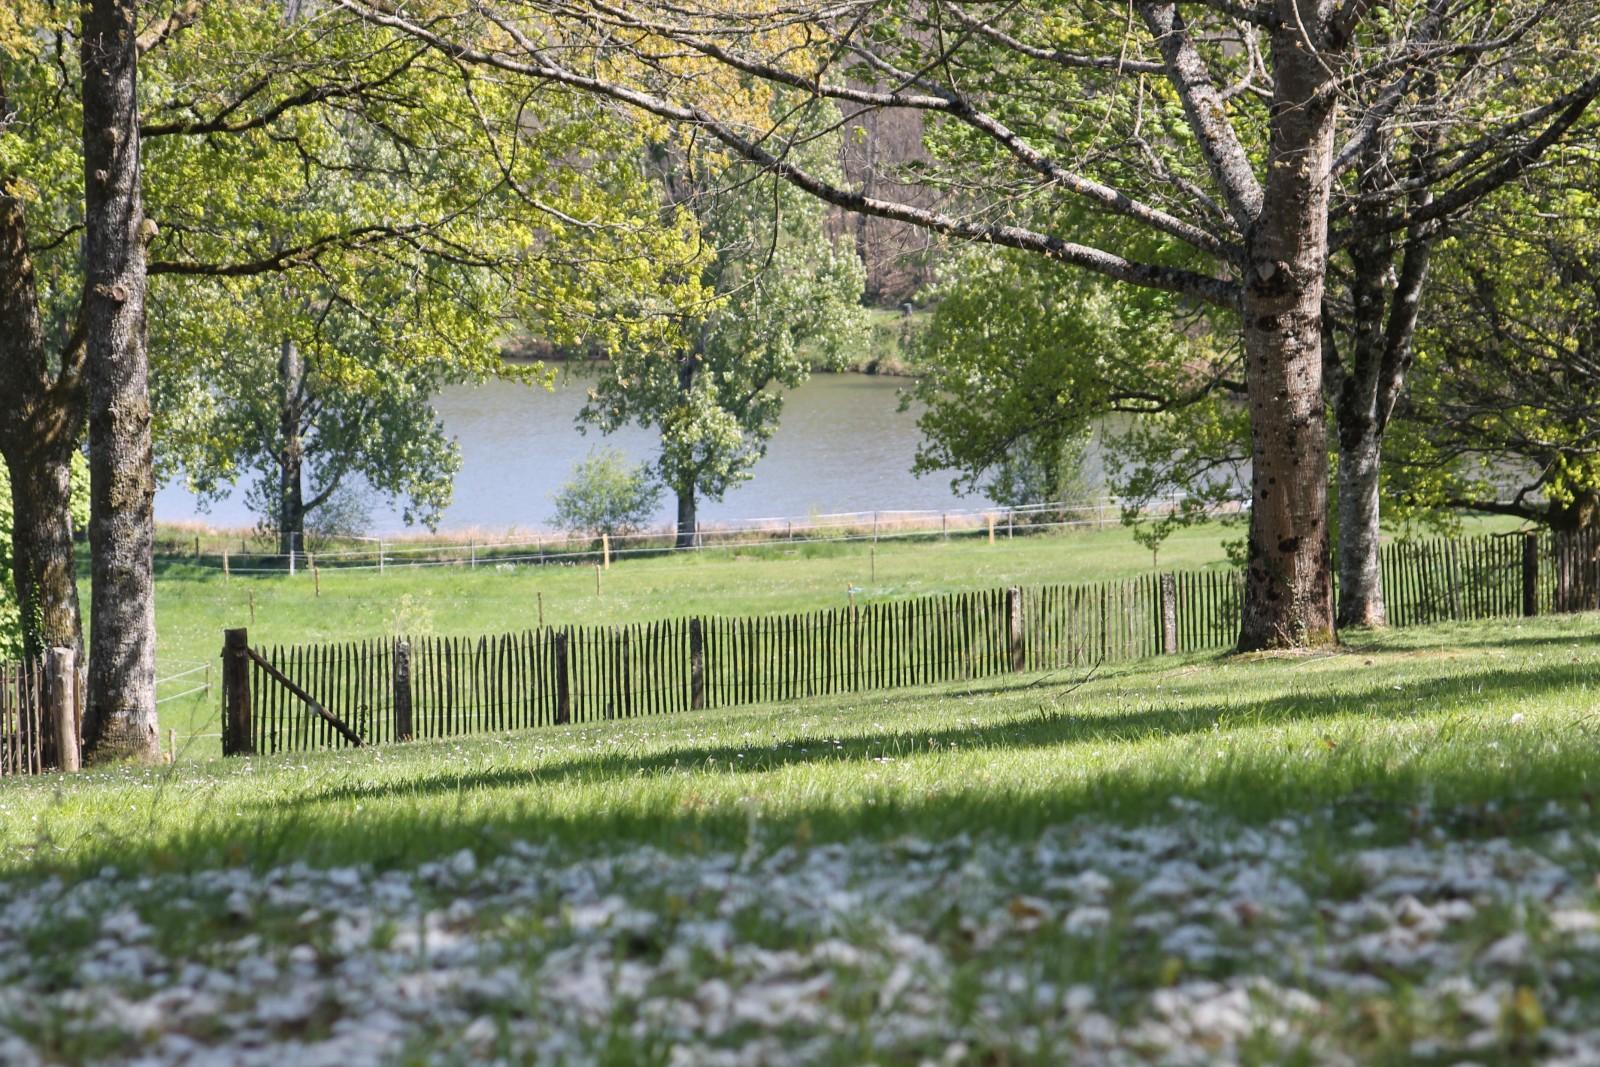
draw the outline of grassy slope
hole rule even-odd
[[[553,1042],[604,1064],[697,1062],[711,1049],[745,1049],[745,1062],[930,1063],[959,1042],[982,1064],[1097,1062],[1094,1041],[1121,1042],[1125,1062],[1545,1063],[1559,1049],[1599,1050],[1597,947],[1579,931],[1595,920],[1597,664],[1593,615],[1389,633],[1341,653],[1306,657],[1178,657],[1109,669],[1087,681],[1064,675],[358,751],[221,761],[189,753],[174,767],[0,781],[0,862],[22,911],[0,925],[23,1004],[0,1019],[51,1062],[128,1062],[171,1028],[186,1040],[278,1042],[288,1063],[301,1041],[334,1041],[373,1011],[371,995],[339,992],[357,979],[417,1007],[404,1062],[534,1061]],[[198,993],[171,992],[204,1017],[94,1013],[78,989],[98,983],[162,1006],[180,971],[231,983],[224,1016]],[[717,1023],[726,996],[755,1012],[772,1002],[774,1022]],[[129,977],[118,933],[132,936],[151,965]],[[644,977],[614,999],[586,990],[607,988],[624,973]],[[38,898],[71,900],[59,919]],[[415,946],[439,940],[444,962]]]
[[[213,863],[225,860],[406,863],[459,846],[527,836],[572,843],[635,841],[678,847],[692,834],[726,843],[742,839],[750,822],[809,823],[818,837],[967,832],[1021,834],[1082,813],[1138,818],[1160,810],[1173,795],[1193,797],[1250,822],[1339,800],[1381,813],[1425,795],[1444,805],[1518,794],[1576,796],[1596,785],[1591,749],[1597,701],[1592,617],[1578,616],[1519,624],[1455,626],[1386,635],[1368,649],[1309,659],[1174,658],[1108,669],[1072,693],[1065,675],[711,714],[699,714],[361,751],[222,761],[207,756],[215,742],[197,740],[175,769],[129,770],[4,783],[0,841],[6,865],[95,866],[103,861]]]

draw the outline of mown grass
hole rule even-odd
[[[383,572],[321,570],[320,585],[309,573],[232,576],[177,561],[163,563],[157,579],[158,676],[169,677],[217,662],[224,628],[247,626],[256,645],[314,643],[410,634],[482,635],[547,625],[615,624],[703,614],[752,615],[818,610],[848,604],[852,589],[858,602],[967,590],[1107,580],[1150,573],[1158,562],[1121,527],[1005,538],[1003,531],[992,546],[983,536],[861,542],[831,542],[724,549],[618,561],[597,577],[594,566],[392,567]],[[1177,532],[1163,544],[1158,561],[1161,570],[1226,568],[1225,540],[1239,536],[1238,527],[1207,525]],[[163,722],[184,734],[217,730],[216,698],[174,700],[162,706]],[[197,684],[187,675],[161,688],[163,698],[181,693]]]
[[[1175,657],[1099,671],[1086,682],[1070,673],[724,712],[559,727],[529,733],[351,751],[226,760],[210,757],[215,741],[195,740],[172,768],[116,768],[65,778],[17,779],[0,786],[0,864],[11,870],[91,871],[102,864],[187,865],[366,862],[401,866],[466,845],[493,851],[503,842],[531,837],[580,851],[635,843],[672,849],[736,845],[757,825],[827,839],[968,833],[1024,836],[1081,815],[1133,821],[1164,811],[1174,796],[1190,798],[1247,823],[1328,805],[1407,833],[1420,801],[1458,821],[1494,802],[1488,823],[1512,829],[1545,797],[1580,804],[1597,785],[1593,755],[1600,716],[1592,617],[1576,616],[1507,624],[1456,625],[1374,636],[1371,645],[1313,657]]]
[[[1302,656],[1185,656],[1080,672],[383,748],[222,760],[196,746],[172,766],[0,781],[0,876],[72,903],[58,916],[29,903],[12,965],[38,1001],[0,1020],[50,1063],[126,1062],[157,1051],[165,1027],[191,1042],[280,1042],[284,1057],[384,1009],[339,991],[386,969],[492,976],[493,984],[415,1016],[402,1063],[545,1062],[552,1041],[587,1063],[686,1063],[709,1050],[744,1049],[744,1062],[1050,1064],[1077,1061],[1096,1029],[1122,1044],[1123,1062],[1342,1063],[1538,1063],[1589,1031],[1600,988],[1597,949],[1563,932],[1539,896],[1519,897],[1518,871],[1548,849],[1564,863],[1563,899],[1593,911],[1600,695],[1594,615],[1380,633],[1336,652]],[[1463,904],[1448,880],[1384,889],[1365,858],[1386,847],[1412,858],[1475,854],[1480,845],[1499,882],[1475,884],[1466,918],[1417,934],[1403,916]],[[151,1003],[192,1004],[206,973],[238,992],[204,1022],[126,1022],[91,1011],[89,973]],[[719,1023],[714,995],[741,997],[757,1022]],[[1101,871],[1052,860],[1088,839]],[[1217,1032],[1232,995],[1256,1020]],[[138,952],[160,972],[130,978],[115,969]],[[343,912],[354,909],[377,924],[350,942]],[[285,1017],[285,996],[311,988],[316,1003]],[[398,905],[375,905],[378,880],[403,892]],[[818,877],[837,904],[803,898]],[[1181,896],[1160,896],[1155,883],[1176,877]],[[128,949],[113,931],[146,924]],[[1102,878],[1098,898],[1074,878]]]

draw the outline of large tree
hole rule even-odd
[[[497,0],[450,19],[411,18],[404,7],[367,0],[338,1],[466,61],[522,75],[533,83],[577,86],[700,130],[814,196],[849,209],[1053,258],[1126,283],[1170,292],[1235,313],[1243,343],[1253,485],[1240,649],[1331,641],[1334,627],[1328,522],[1323,333],[1328,256],[1353,242],[1422,226],[1532,164],[1544,142],[1571,127],[1600,89],[1600,74],[1565,59],[1587,42],[1596,13],[1589,0],[1400,0],[1380,7],[1369,0],[1148,0],[983,6],[920,0],[849,0],[838,4],[662,6],[616,0]],[[868,196],[795,163],[789,122],[753,122],[748,97],[762,86],[781,86],[846,114],[905,109],[927,114],[936,160],[904,176],[910,185],[955,190],[959,206],[935,211],[889,189]],[[1544,106],[1530,107],[1526,92],[1474,94],[1463,123],[1441,120],[1430,162],[1373,192],[1380,208],[1370,217],[1333,219],[1329,207],[1335,180],[1394,124],[1398,103],[1418,93],[1448,101],[1472,71],[1538,63]],[[1096,226],[1059,231],[1032,225],[1017,206],[1064,197],[1177,242],[1183,253],[1151,257],[1099,239]],[[813,122],[816,113],[799,104],[792,113]]]
[[[87,380],[91,503],[89,531],[94,609],[83,729],[85,753],[101,758],[152,758],[160,752],[155,705],[155,622],[152,561],[154,480],[146,325],[146,246],[152,234],[143,210],[137,73],[140,49],[136,0],[91,0],[83,9],[80,39],[84,209],[83,228],[84,279],[81,303]]]

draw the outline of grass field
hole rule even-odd
[[[0,784],[0,862],[10,874],[0,918],[0,1058],[6,1062],[507,1063],[1591,1063],[1600,1058],[1600,823],[1594,810],[1600,703],[1593,615],[1394,632],[1333,654],[1293,657],[1182,657],[1067,675],[354,752],[221,761],[190,752],[174,768],[117,770]]]
[[[593,566],[457,566],[321,572],[321,596],[310,574],[223,577],[215,571],[173,561],[162,566],[157,582],[158,676],[175,679],[160,688],[163,699],[182,694],[204,680],[204,666],[217,663],[224,628],[248,626],[254,644],[290,644],[373,638],[398,633],[478,636],[549,625],[622,623],[702,614],[749,615],[813,610],[844,605],[852,588],[859,602],[962,590],[1106,580],[1150,573],[1154,560],[1122,527],[1000,539],[991,546],[983,537],[802,544],[725,549],[619,561],[597,578]],[[1238,527],[1205,526],[1177,532],[1161,547],[1160,569],[1226,568],[1225,540],[1240,536]],[[217,731],[218,698],[190,695],[163,703],[163,725],[187,733]],[[1505,519],[1475,524],[1469,532],[1504,527]]]
[[[823,543],[728,549],[619,561],[597,578],[594,566],[457,566],[321,572],[321,596],[310,574],[223,577],[215,571],[174,562],[163,566],[157,582],[158,675],[170,678],[217,661],[224,628],[247,626],[256,645],[362,639],[394,634],[480,635],[532,628],[543,618],[548,625],[618,623],[706,614],[745,615],[811,610],[845,604],[852,588],[859,602],[950,591],[1092,580],[1146,573],[1152,560],[1123,529],[987,540],[982,539]],[[1162,548],[1163,567],[1226,566],[1222,541],[1233,531],[1206,526],[1178,533]],[[162,706],[165,724],[184,732],[217,730],[218,700],[180,698]],[[162,687],[163,697],[192,689],[196,676],[186,675]]]

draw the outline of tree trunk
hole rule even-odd
[[[1304,46],[1289,20],[1272,34],[1277,73],[1268,172],[1258,224],[1251,235],[1249,264],[1241,307],[1252,446],[1252,502],[1239,650],[1243,651],[1325,644],[1334,639],[1327,509],[1327,465],[1321,317],[1326,254],[1329,171],[1333,151],[1334,107],[1330,97],[1316,95],[1327,76],[1322,59]]]
[[[70,461],[82,428],[81,336],[70,338],[56,368],[52,368],[38,307],[36,281],[28,244],[24,202],[9,194],[10,177],[0,173],[0,397],[0,454],[8,470],[13,507],[12,567],[28,656],[37,656],[50,647],[70,647],[82,657],[83,645],[70,514]],[[0,114],[9,110],[0,84]]]
[[[280,488],[277,520],[280,542],[279,553],[286,556],[304,549],[305,504],[303,486],[304,455],[300,436],[303,413],[304,368],[297,344],[286,337],[282,343],[279,365],[280,385],[282,389],[278,446],[278,461],[280,469]]]
[[[696,544],[697,526],[697,502],[694,481],[688,481],[677,486],[677,521],[675,546],[681,549],[694,548]]]
[[[128,757],[154,760],[160,757],[154,687],[153,516],[154,483],[145,327],[146,280],[137,111],[136,0],[91,0],[84,7],[81,50],[85,190],[86,312],[86,363],[89,386],[91,495],[92,610],[88,694],[84,725],[86,760]]]
[[[696,477],[692,469],[684,469],[675,472],[678,510],[675,547],[682,549],[695,547],[697,535]],[[698,351],[691,351],[684,354],[678,364],[677,384],[679,397],[687,405],[701,361]],[[704,324],[702,324],[700,341],[704,341]],[[692,462],[686,458],[685,464]]]
[[[1348,425],[1340,418],[1338,464],[1338,568],[1339,590],[1337,626],[1386,627],[1386,606],[1381,574],[1380,535],[1380,473],[1381,443],[1376,422],[1353,419]]]
[[[1387,234],[1358,242],[1351,247],[1350,300],[1352,342],[1347,366],[1331,353],[1327,363],[1339,368],[1333,405],[1337,427],[1339,500],[1338,567],[1339,583],[1338,626],[1382,627],[1387,624],[1380,556],[1381,441],[1404,386],[1413,356],[1413,339],[1436,232],[1434,223],[1405,230],[1403,242]],[[1355,207],[1357,222],[1378,223],[1389,209],[1381,194],[1394,171],[1392,137],[1377,137],[1362,158],[1360,188],[1367,197]],[[1433,198],[1425,188],[1411,199],[1412,208],[1426,207]],[[1414,174],[1422,164],[1414,161]]]
[[[1393,268],[1394,244],[1388,234],[1358,243],[1351,250],[1351,338],[1345,363],[1335,357],[1330,336],[1326,364],[1337,367],[1333,406],[1337,431],[1338,536],[1337,549],[1339,592],[1336,622],[1340,626],[1385,627],[1386,611],[1381,578],[1379,501],[1382,418],[1378,412],[1388,277]],[[1378,143],[1362,156],[1363,184],[1388,176],[1383,143]],[[1361,210],[1364,215],[1382,215],[1382,202]]]
[[[9,462],[13,511],[12,568],[24,633],[24,654],[32,660],[50,648],[66,646],[81,656],[83,640],[77,588],[76,562],[70,515],[72,438],[61,448],[48,441],[22,453],[21,462]]]

